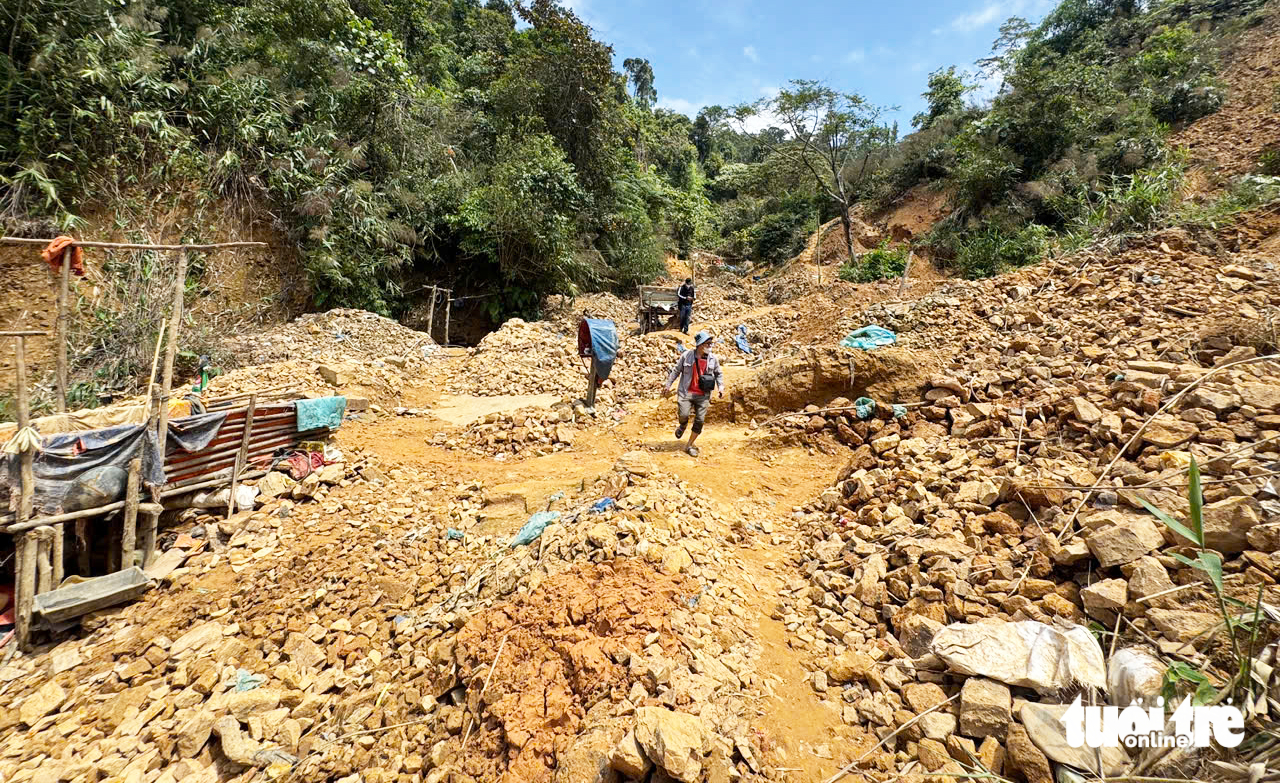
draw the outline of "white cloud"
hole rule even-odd
[[[1015,15],[1030,16],[1038,16],[1048,11],[1053,6],[1053,0],[989,0],[981,7],[953,18],[949,24],[951,30],[966,33],[994,26]],[[934,35],[946,33],[946,28],[934,28]]]
[[[754,46],[746,46],[743,50],[743,55],[754,63],[759,61],[758,55]]]
[[[849,52],[844,58],[844,63],[852,64],[862,62],[866,56],[866,51],[860,47]]]
[[[663,96],[659,98],[658,103],[659,107],[684,114],[692,118],[707,104],[703,102],[696,102],[681,98],[671,98]]]

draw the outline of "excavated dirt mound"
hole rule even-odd
[[[545,581],[535,591],[473,618],[460,632],[456,648],[460,676],[467,685],[467,699],[473,714],[486,714],[485,726],[476,727],[468,745],[475,752],[462,756],[467,773],[483,780],[548,781],[560,755],[569,749],[589,709],[604,698],[615,704],[625,698],[634,679],[625,665],[632,653],[656,644],[668,656],[681,649],[671,628],[670,616],[698,586],[686,577],[661,575],[648,564],[635,560],[618,560],[598,565],[578,565]],[[498,651],[502,651],[495,668],[490,672]]]
[[[918,399],[926,380],[937,367],[932,362],[902,347],[886,347],[867,352],[834,347],[807,347],[794,354],[769,363],[750,378],[742,382],[733,393],[734,407],[742,409],[748,416],[757,417],[802,409],[809,404],[822,405],[838,397],[853,399],[864,396],[888,403],[908,402]]]

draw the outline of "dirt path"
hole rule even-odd
[[[800,580],[791,556],[795,532],[793,510],[819,494],[841,467],[841,457],[764,441],[744,424],[710,423],[700,438],[701,456],[692,459],[674,438],[675,398],[645,400],[631,405],[618,426],[589,428],[579,434],[572,450],[507,463],[429,445],[433,436],[456,426],[448,421],[456,407],[435,413],[439,404],[451,401],[438,395],[435,376],[403,392],[406,405],[421,405],[433,415],[413,417],[383,416],[371,422],[348,425],[339,434],[343,442],[376,454],[385,462],[446,471],[459,482],[479,481],[498,496],[519,496],[534,502],[606,474],[624,451],[647,450],[658,469],[688,483],[691,492],[709,500],[717,511],[752,533],[735,546],[742,566],[728,573],[746,598],[747,624],[761,651],[755,665],[762,687],[753,724],[766,738],[771,762],[785,771],[785,780],[795,783],[818,783],[831,775],[849,755],[840,714],[816,696],[807,677],[807,653],[792,649],[784,623],[772,616],[782,588]],[[485,521],[484,534],[513,533],[524,520],[523,508]],[[731,385],[749,371],[733,367],[726,381]],[[505,407],[520,405],[521,398],[493,401]],[[487,404],[471,401],[470,408],[481,411]]]

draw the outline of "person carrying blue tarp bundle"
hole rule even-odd
[[[693,303],[696,297],[692,278],[687,278],[677,291],[678,317],[680,329],[684,334],[688,334],[692,319],[692,311]]]
[[[698,457],[699,451],[694,444],[702,430],[709,407],[712,392],[718,390],[722,400],[724,396],[723,376],[718,358],[709,351],[714,338],[705,330],[695,336],[695,348],[684,352],[668,375],[662,390],[663,397],[670,395],[672,383],[678,382],[678,426],[674,433],[677,441],[683,436],[692,412],[694,419],[686,450],[692,457]]]

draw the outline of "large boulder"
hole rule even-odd
[[[694,783],[699,777],[703,768],[703,756],[707,739],[705,727],[700,717],[660,707],[643,707],[636,710],[635,738],[647,758],[656,764],[674,779],[686,783]]]

